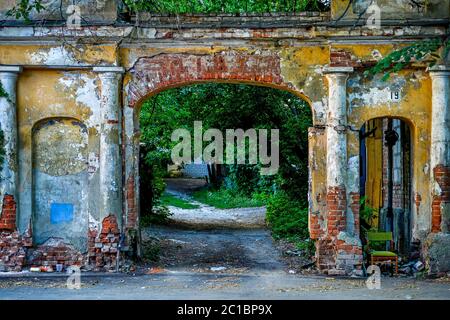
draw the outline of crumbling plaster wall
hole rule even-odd
[[[101,246],[101,239],[110,238],[112,251],[108,263],[112,264],[117,244],[118,229],[116,224],[122,221],[127,231],[138,227],[138,148],[140,132],[138,119],[140,106],[146,98],[169,87],[185,85],[202,81],[218,81],[269,86],[290,91],[307,100],[312,107],[314,128],[310,130],[310,214],[310,229],[312,238],[317,239],[327,232],[326,147],[326,131],[328,107],[328,83],[323,72],[325,66],[351,66],[356,69],[349,76],[347,83],[347,113],[349,127],[346,131],[347,145],[348,172],[346,181],[347,229],[351,233],[357,231],[359,215],[357,205],[359,186],[359,144],[357,131],[367,119],[389,116],[403,118],[411,125],[413,149],[413,192],[420,201],[414,208],[414,237],[422,238],[430,231],[429,160],[429,146],[431,98],[431,83],[423,65],[394,75],[388,82],[382,82],[378,76],[372,79],[363,76],[363,69],[399,46],[385,42],[361,43],[358,38],[373,35],[382,37],[403,36],[403,30],[388,28],[377,30],[336,30],[318,26],[312,28],[252,29],[246,28],[204,29],[200,30],[160,28],[137,28],[136,38],[125,41],[119,47],[112,41],[99,41],[66,45],[54,44],[5,43],[0,46],[0,64],[26,66],[19,76],[17,93],[18,99],[17,107],[19,140],[19,207],[18,228],[23,233],[28,228],[33,210],[33,128],[42,121],[48,119],[75,119],[87,128],[87,150],[82,159],[87,158],[86,215],[89,228],[89,249],[96,264],[102,263],[97,251],[106,249]],[[102,129],[101,102],[102,83],[99,74],[92,71],[93,66],[123,66],[126,71],[123,81],[122,134],[124,206],[123,219],[108,218],[106,229],[101,225],[105,220],[96,198],[99,188],[98,158],[100,153],[100,133]],[[22,29],[0,29],[0,35],[9,39],[16,34],[26,37],[39,36],[58,36],[62,28],[24,28]],[[120,35],[129,32],[132,28],[106,27],[76,32],[81,37],[91,38],[90,32],[98,32],[102,37],[110,35],[120,39]],[[440,34],[444,29],[427,26],[409,30],[410,35],[425,33]],[[356,40],[346,40],[344,44],[337,40],[324,41],[323,39],[349,35],[356,36]],[[390,101],[389,96],[391,91],[399,91],[402,97],[400,102]],[[86,238],[75,244],[78,250],[86,252],[87,229]]]
[[[36,230],[35,240],[38,244],[44,242],[46,236],[58,236],[73,243],[78,250],[86,251],[88,225],[99,227],[100,222],[99,211],[95,195],[98,189],[98,167],[100,116],[98,91],[102,89],[95,74],[78,70],[74,71],[35,70],[30,69],[22,72],[18,85],[18,124],[20,173],[19,178],[19,220],[18,227],[21,232],[27,228],[31,219]],[[75,211],[73,217],[81,219],[67,227],[68,222],[61,222],[59,227],[51,225],[49,207],[54,203],[67,203],[70,199]],[[55,127],[48,133],[42,135],[42,122],[48,127]],[[82,199],[69,198],[67,193],[78,194]],[[43,215],[45,207],[48,216],[39,218],[34,215]],[[47,145],[50,139],[55,139],[55,144]],[[73,126],[78,126],[79,132],[74,131]],[[61,121],[70,123],[62,126]],[[65,176],[65,183],[60,179]]]
[[[384,117],[393,117],[402,119],[407,122],[411,129],[412,155],[412,194],[422,200],[412,207],[413,238],[423,240],[430,230],[431,226],[431,219],[430,212],[431,204],[429,188],[430,170],[429,154],[430,150],[431,110],[431,84],[429,76],[422,70],[414,70],[394,75],[387,81],[382,81],[378,75],[371,80],[364,79],[361,75],[355,75],[349,79],[349,122],[354,129],[359,129],[367,120]],[[348,151],[351,157],[357,156],[359,152],[358,134],[355,132],[349,142]],[[401,100],[396,102],[391,100],[391,92],[400,92]]]

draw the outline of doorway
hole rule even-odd
[[[368,231],[381,231],[392,232],[393,236],[394,248],[400,255],[407,256],[410,252],[412,235],[411,202],[411,179],[412,165],[411,130],[409,124],[402,119],[385,117],[368,120],[360,129],[360,187],[361,207],[361,228],[362,234]]]

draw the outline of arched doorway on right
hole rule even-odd
[[[412,215],[411,208],[412,198],[411,193],[412,177],[412,160],[411,128],[408,122],[398,118],[385,117],[368,120],[360,129],[360,164],[361,236],[369,231],[392,232],[394,250],[402,257],[408,259],[413,251],[417,251],[416,244],[412,242]]]

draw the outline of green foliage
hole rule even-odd
[[[361,205],[360,214],[360,218],[366,222],[367,224],[371,225],[374,219],[378,217],[378,210],[370,206],[367,202],[367,198],[365,196],[360,199],[360,207]]]
[[[199,202],[213,206],[219,209],[244,208],[242,207],[260,207],[265,205],[266,201],[262,198],[257,196],[251,197],[241,194],[237,194],[234,192],[223,188],[218,190],[214,190],[206,189],[198,191],[193,194],[193,198]]]
[[[299,241],[309,238],[308,227],[308,210],[301,202],[294,200],[285,192],[281,191],[270,197],[267,207],[267,220],[272,230],[273,236],[276,238],[286,238],[293,241]]]
[[[153,97],[144,103],[140,113],[141,141],[144,145],[141,163],[145,163],[146,168],[141,169],[141,185],[150,186],[152,179],[162,179],[170,160],[171,149],[178,143],[171,141],[171,133],[178,128],[184,128],[193,133],[193,123],[197,120],[203,120],[203,129],[216,128],[223,132],[230,128],[241,128],[245,130],[252,128],[280,129],[280,168],[277,176],[259,176],[259,165],[227,165],[227,176],[224,187],[231,190],[235,194],[241,194],[249,197],[254,193],[272,193],[276,190],[284,190],[293,198],[299,198],[306,206],[308,182],[307,156],[308,152],[308,129],[312,124],[312,116],[310,108],[307,103],[288,92],[257,86],[212,83],[195,85],[167,90]],[[160,189],[152,187],[154,198],[156,204]]]
[[[148,227],[155,224],[158,225],[165,224],[167,223],[169,218],[172,214],[167,207],[163,206],[158,206],[153,208],[150,214],[141,215],[140,222],[141,227]]]
[[[195,209],[199,207],[200,206],[191,203],[183,199],[175,197],[175,196],[168,194],[163,194],[160,199],[160,201],[161,205],[166,206],[172,206],[184,209]]]
[[[392,52],[383,58],[373,67],[365,72],[366,75],[374,75],[380,73],[384,73],[383,77],[383,81],[389,80],[390,75],[403,69],[408,66],[413,62],[417,62],[427,60],[429,61],[429,67],[431,67],[439,61],[445,61],[450,49],[450,40],[447,39],[443,41],[440,39],[428,39],[399,49]]]
[[[236,14],[243,13],[282,12],[322,11],[329,10],[329,1],[313,0],[232,0],[123,0],[130,11],[139,12],[147,12],[171,14],[200,13],[232,13]]]
[[[42,4],[42,0],[17,0],[17,2],[15,6],[11,9],[7,11],[6,15],[15,17],[17,19],[23,19],[28,22],[30,21],[30,17],[29,16],[32,10],[36,10],[38,12],[45,9],[45,8]]]
[[[218,189],[207,189],[196,192],[193,196],[195,200],[222,209],[244,207],[256,207],[268,204],[268,220],[276,238],[287,238],[295,243],[298,248],[310,252],[314,242],[308,240],[307,220],[308,158],[308,129],[312,124],[312,114],[308,104],[291,93],[270,88],[255,86],[230,84],[210,83],[171,89],[162,92],[145,102],[140,113],[141,141],[144,145],[141,162],[147,166],[146,170],[141,170],[141,191],[143,180],[148,186],[164,176],[170,161],[171,150],[176,143],[171,141],[171,133],[178,128],[184,128],[190,131],[193,138],[193,122],[199,120],[203,121],[203,129],[216,128],[223,132],[227,129],[234,128],[248,129],[253,128],[280,129],[280,167],[278,173],[272,176],[260,176],[260,164],[252,165],[226,165],[223,185]],[[156,191],[154,205],[169,204],[164,200],[159,199]],[[145,194],[140,195],[147,198]]]
[[[148,241],[143,241],[142,246],[143,253],[142,254],[142,258],[146,261],[155,262],[159,261],[160,258],[161,248],[159,241],[159,240],[151,238],[152,239],[146,240]]]
[[[329,0],[121,0],[131,12],[147,12],[165,14],[207,13],[232,13],[236,14],[243,13],[286,12],[321,11],[325,11],[329,10]],[[7,11],[7,15],[13,16],[17,19],[23,19],[28,22],[30,21],[30,14],[33,9],[39,12],[45,9],[41,0],[17,0],[16,5],[11,9]]]

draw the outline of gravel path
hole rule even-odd
[[[266,207],[225,209],[219,209],[193,200],[190,196],[193,192],[202,188],[205,186],[205,181],[201,179],[188,179],[179,178],[175,179],[166,179],[166,193],[170,194],[188,201],[198,206],[198,208],[192,209],[184,209],[172,206],[167,206],[172,214],[170,218],[170,225],[182,226],[197,229],[206,229],[229,228],[239,229],[248,228],[264,228],[266,225],[265,219],[266,213]]]

